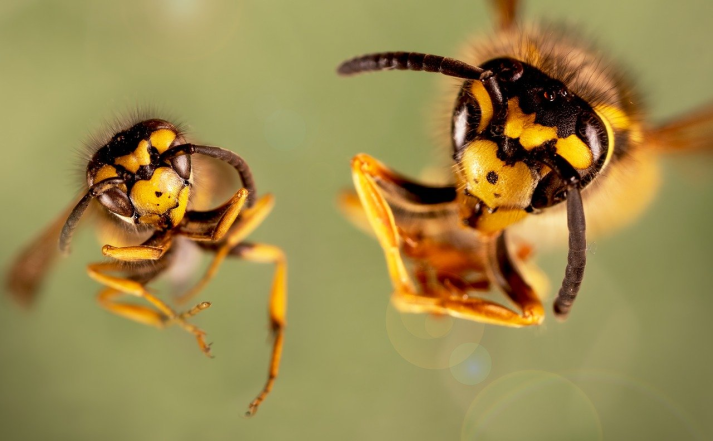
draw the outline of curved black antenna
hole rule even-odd
[[[92,199],[101,195],[110,189],[124,183],[123,179],[119,178],[108,178],[92,186],[77,204],[72,211],[66,221],[61,231],[59,241],[59,251],[65,255],[69,253],[69,246],[75,229],[81,217]]]
[[[337,69],[338,74],[347,76],[364,72],[387,70],[405,70],[435,72],[454,77],[466,79],[479,79],[485,70],[455,59],[434,55],[412,52],[385,52],[360,56],[344,62]]]
[[[581,195],[579,187],[580,175],[568,161],[558,154],[548,154],[547,150],[535,155],[535,160],[548,166],[564,180],[567,185],[567,219],[569,234],[569,244],[567,264],[564,277],[557,298],[554,303],[554,311],[557,316],[562,319],[566,318],[578,293],[583,279],[586,262],[586,226],[585,217]]]
[[[507,118],[507,105],[506,101],[496,77],[494,73],[490,71],[484,71],[480,78],[483,85],[491,99],[493,107],[493,116],[490,123],[490,128],[491,134],[497,138],[502,138],[504,135],[505,126]],[[507,143],[504,145],[507,147]]]
[[[567,191],[567,220],[569,232],[569,246],[567,264],[563,281],[557,297],[554,303],[554,311],[557,316],[564,319],[568,314],[577,295],[584,276],[584,272],[586,264],[586,225],[582,201],[580,191],[577,186],[570,186]]]
[[[255,183],[250,169],[247,163],[237,154],[229,150],[217,147],[206,146],[190,144],[183,144],[171,148],[164,152],[160,158],[163,161],[167,161],[176,156],[198,154],[206,155],[225,162],[232,166],[239,174],[243,186],[248,192],[248,197],[246,203],[248,208],[254,205],[257,195]]]

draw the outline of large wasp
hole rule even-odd
[[[272,263],[276,265],[269,306],[270,322],[274,340],[268,379],[262,391],[250,404],[248,414],[252,415],[271,390],[278,372],[283,343],[286,308],[286,258],[276,246],[246,242],[245,238],[264,220],[273,207],[273,198],[269,194],[258,199],[255,183],[249,167],[241,157],[226,149],[189,143],[178,127],[162,119],[149,119],[132,123],[116,131],[111,138],[100,143],[86,165],[86,192],[20,254],[8,274],[8,290],[20,303],[29,304],[35,299],[42,280],[58,251],[67,255],[73,233],[82,215],[92,206],[100,231],[113,237],[114,244],[102,246],[102,253],[109,261],[89,264],[87,268],[90,277],[105,286],[98,296],[99,304],[109,311],[134,321],[159,328],[176,324],[194,336],[202,352],[210,357],[210,346],[205,340],[205,332],[189,322],[189,318],[210,306],[209,302],[202,302],[183,312],[178,312],[150,292],[145,285],[182,261],[189,247],[196,246],[215,255],[204,277],[190,290],[177,297],[178,302],[184,302],[198,293],[215,274],[227,256],[258,262]],[[196,208],[211,198],[211,188],[207,181],[219,179],[221,171],[202,157],[224,161],[238,173],[243,185],[227,202],[212,210],[200,211]],[[124,302],[119,299],[128,296],[144,300],[148,305]],[[194,177],[202,172],[209,180],[196,181]]]
[[[459,79],[459,90],[452,100],[451,132],[453,185],[427,186],[400,175],[365,153],[352,159],[352,172],[357,194],[344,194],[341,204],[356,223],[365,217],[384,251],[394,291],[391,302],[403,312],[446,314],[481,322],[516,327],[540,324],[545,317],[541,299],[523,268],[531,250],[527,243],[511,250],[509,234],[518,224],[536,225],[540,236],[551,226],[568,230],[569,250],[564,278],[553,306],[556,317],[568,316],[583,280],[586,258],[585,218],[594,231],[615,227],[638,216],[655,194],[660,152],[709,148],[713,139],[713,106],[661,125],[647,124],[638,97],[625,77],[597,52],[582,43],[573,30],[562,26],[524,26],[517,22],[518,0],[493,0],[499,22],[496,36],[472,44],[464,61],[433,55],[409,52],[389,52],[364,55],[344,62],[337,68],[340,76],[387,69],[434,72]],[[517,308],[511,308],[477,294],[498,287]],[[412,262],[411,268],[404,263],[404,256]]]

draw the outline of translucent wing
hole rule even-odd
[[[647,131],[645,135],[648,146],[661,152],[669,153],[680,152],[713,151],[713,102],[706,106]]]
[[[34,240],[25,247],[17,257],[7,273],[6,282],[7,291],[18,303],[28,306],[34,301],[48,270],[59,254],[58,241],[62,228],[67,218],[79,199],[76,199]]]

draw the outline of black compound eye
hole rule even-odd
[[[596,114],[590,111],[582,113],[579,117],[576,126],[576,132],[578,137],[583,140],[592,152],[593,160],[596,163],[601,157],[607,153],[608,147],[608,136],[604,125]]]
[[[189,155],[180,155],[174,157],[170,160],[173,170],[182,178],[186,180],[190,179],[191,169],[191,159]]]
[[[99,202],[105,207],[112,212],[125,217],[131,217],[134,213],[134,208],[126,194],[120,189],[115,187],[108,190],[98,197]]]
[[[476,136],[481,117],[481,110],[479,105],[469,92],[473,82],[468,81],[463,86],[456,102],[452,118],[451,125],[452,142],[454,151],[454,156],[456,159],[462,151]]]

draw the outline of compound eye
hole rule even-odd
[[[458,157],[464,148],[475,139],[481,118],[481,109],[477,101],[470,95],[469,90],[472,86],[472,82],[468,81],[464,85],[457,99],[452,118],[451,125],[452,144],[454,151],[454,157]]]
[[[191,159],[189,155],[180,155],[174,157],[170,160],[173,170],[182,178],[186,180],[190,178],[191,170]]]
[[[134,213],[134,208],[126,194],[120,188],[111,188],[98,197],[99,202],[105,207],[112,212],[125,217],[131,217]]]
[[[605,127],[596,114],[592,112],[585,112],[578,117],[576,128],[577,136],[584,141],[592,153],[593,162],[596,163],[599,159],[608,149],[608,136]]]

